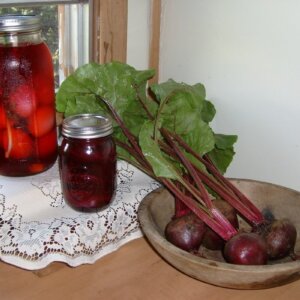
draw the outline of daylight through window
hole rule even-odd
[[[88,3],[70,4],[51,4],[50,1],[43,1],[46,3],[50,3],[48,5],[30,6],[23,4],[27,1],[18,1],[23,3],[16,5],[16,1],[11,1],[11,5],[9,5],[9,1],[4,1],[8,4],[1,4],[0,9],[0,15],[9,14],[35,14],[41,16],[42,28],[42,35],[52,54],[55,74],[54,73],[55,79],[56,87],[71,73],[79,66],[85,63],[89,62],[89,46],[90,42],[89,35],[89,5]]]

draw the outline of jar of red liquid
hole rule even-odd
[[[62,126],[62,134],[63,138],[60,148],[59,163],[62,188],[64,198],[69,205],[77,210],[84,211],[93,211],[103,209],[109,205],[114,195],[116,180],[116,148],[112,136],[113,129],[110,119],[96,114],[81,114],[64,119]]]
[[[55,119],[56,114],[55,109],[54,76],[51,53],[41,37],[41,26],[39,16],[0,16],[0,174],[8,176],[24,176],[42,172],[54,164],[57,157],[57,137]]]

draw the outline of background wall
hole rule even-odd
[[[151,0],[128,0],[128,28],[127,57],[127,63],[133,66],[137,69],[141,70],[148,69],[149,53],[150,32],[149,30],[150,26],[150,22]]]
[[[192,84],[200,81],[206,86],[208,98],[215,104],[217,111],[216,119],[213,125],[217,132],[235,134],[239,136],[235,158],[227,173],[227,176],[249,178],[272,182],[300,190],[300,21],[300,0],[295,0],[163,0],[160,63],[160,80],[164,81],[170,78]]]

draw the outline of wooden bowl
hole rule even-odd
[[[161,188],[152,192],[145,197],[139,206],[138,215],[142,229],[147,238],[160,255],[168,262],[176,268],[186,274],[201,281],[215,285],[229,288],[242,289],[262,289],[282,285],[300,278],[300,260],[293,261],[289,258],[266,265],[262,266],[246,266],[230,264],[225,262],[219,252],[215,251],[206,252],[205,258],[194,255],[180,249],[168,242],[164,236],[164,230],[166,225],[170,220],[174,212],[174,200],[172,196],[166,189]],[[291,220],[297,228],[298,234],[295,250],[300,252],[300,192],[295,191],[284,187],[268,183],[250,180],[232,179],[231,181],[242,191],[261,209],[268,207],[274,214],[278,218],[287,218]],[[240,220],[241,227],[247,226],[246,223]]]

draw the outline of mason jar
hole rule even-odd
[[[54,74],[51,53],[41,37],[41,25],[40,18],[36,16],[8,15],[0,17],[0,174],[10,176],[24,176],[39,173],[44,171],[53,165],[57,157],[57,141],[54,84]]]
[[[116,147],[112,136],[113,130],[110,118],[95,114],[81,114],[73,116],[64,119],[62,125],[62,139],[59,154],[59,164],[63,196],[66,202],[76,210],[83,211],[94,211],[106,208],[111,202],[115,193],[116,179]]]

